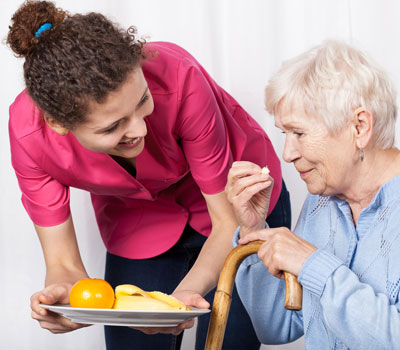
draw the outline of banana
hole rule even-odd
[[[135,310],[179,310],[178,308],[170,305],[160,300],[152,298],[140,296],[134,295],[136,296],[124,295],[116,299],[112,309]]]
[[[115,288],[115,301],[113,307],[115,309],[138,310],[191,310],[174,297],[158,291],[147,292],[134,285],[124,284],[125,285],[120,285]]]
[[[151,297],[162,301],[170,305],[178,308],[178,310],[189,310],[191,309],[187,308],[185,304],[184,304],[174,297],[158,291],[154,291],[150,292],[147,292]]]
[[[115,297],[118,298],[122,296],[126,296],[131,295],[131,296],[135,295],[139,295],[145,297],[150,297],[147,292],[146,292],[140,288],[134,285],[129,284],[126,284],[122,285],[118,285],[115,289]]]

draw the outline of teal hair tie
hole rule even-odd
[[[52,28],[52,24],[47,22],[42,25],[41,26],[37,31],[35,34],[35,37],[38,38],[39,38],[39,37],[42,33],[43,32]]]

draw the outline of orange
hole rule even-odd
[[[88,308],[101,308],[108,309],[112,308],[114,301],[114,291],[110,284],[103,279],[91,278],[86,278],[80,280],[74,284],[70,292],[69,297],[71,307]]]

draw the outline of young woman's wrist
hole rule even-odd
[[[53,284],[66,283],[73,284],[79,280],[85,278],[89,278],[89,277],[85,270],[72,270],[62,267],[55,267],[47,269],[45,283],[46,286]]]

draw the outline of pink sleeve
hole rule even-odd
[[[32,221],[36,224],[42,226],[52,226],[60,224],[67,220],[70,214],[69,199],[69,188],[63,185],[53,178],[39,167],[29,156],[21,143],[22,141],[16,138],[10,127],[10,140],[12,164],[15,171],[22,194],[22,202]],[[35,148],[39,145],[29,144],[29,147]]]
[[[222,191],[226,184],[228,173],[232,163],[232,155],[230,147],[229,138],[225,123],[213,91],[200,69],[192,66],[188,70],[184,72],[185,76],[178,81],[184,81],[182,88],[179,104],[179,112],[177,129],[182,141],[182,146],[187,160],[189,164],[191,173],[194,179],[204,193],[209,194],[214,194]]]

